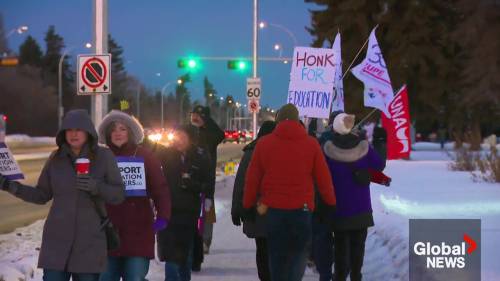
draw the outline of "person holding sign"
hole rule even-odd
[[[363,263],[365,247],[365,242],[367,235],[367,228],[374,225],[370,193],[370,170],[382,171],[384,163],[377,153],[364,137],[351,131],[354,124],[354,116],[341,112],[334,116],[332,127],[333,131],[325,139],[323,149],[331,175],[338,201],[336,213],[327,219],[334,233],[334,239],[335,281],[345,281],[349,274],[352,281],[362,281],[361,271]],[[331,249],[331,245],[322,246]]]
[[[210,173],[209,165],[210,163],[208,152],[204,149],[193,144],[194,131],[192,126],[180,128],[176,131],[173,146],[166,148],[162,162],[168,168],[164,170],[171,191],[172,201],[172,216],[168,228],[159,232],[157,236],[158,240],[158,253],[160,261],[165,261],[165,281],[189,281],[191,278],[191,272],[194,242],[193,235],[196,231],[198,218],[201,211],[200,199],[202,194],[206,193],[209,187]]]
[[[170,218],[171,208],[170,192],[159,161],[150,150],[138,145],[144,138],[143,128],[137,119],[123,112],[117,110],[113,110],[104,117],[99,127],[99,141],[106,144],[115,154],[126,189],[126,199],[121,205],[106,205],[112,223],[117,227],[120,236],[121,244],[119,248],[108,253],[108,268],[100,277],[101,281],[112,281],[121,279],[128,280],[143,280],[148,273],[150,260],[154,258],[155,233],[167,227]],[[153,210],[150,200],[155,204]]]
[[[308,135],[305,129],[299,122],[299,111],[293,104],[288,104],[280,108],[276,119],[277,125],[275,130],[270,134],[261,138],[255,148],[246,174],[243,201],[243,208],[248,209],[256,207],[260,215],[266,214],[266,229],[271,277],[272,281],[295,281],[302,280],[305,269],[312,229],[311,221],[312,213],[315,208],[314,197],[315,193],[314,188],[315,183],[323,200],[333,212],[336,201],[331,177],[324,156],[316,139]]]
[[[120,204],[124,199],[124,185],[118,168],[112,152],[108,149],[97,145],[97,133],[88,114],[85,110],[72,110],[66,114],[56,138],[58,149],[52,153],[42,170],[36,187],[31,187],[12,181],[6,180],[4,176],[0,174],[0,188],[25,201],[37,204],[43,204],[53,200],[44,228],[38,266],[43,269],[43,281],[61,281],[75,280],[95,281],[99,280],[99,274],[106,269],[107,257],[106,233],[102,230],[106,227],[102,222],[97,207],[104,209],[103,202],[110,204]]]

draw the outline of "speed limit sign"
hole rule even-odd
[[[261,93],[261,82],[260,78],[256,77],[258,78],[247,78],[247,98],[250,99],[260,99]]]

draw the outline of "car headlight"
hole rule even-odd
[[[161,140],[162,136],[160,133],[156,133],[158,134],[152,134],[148,135],[148,139],[154,142],[157,142]]]
[[[168,133],[167,138],[168,141],[173,141],[175,136],[174,133],[170,132],[172,133]]]

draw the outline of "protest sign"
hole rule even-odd
[[[389,117],[382,113],[382,125],[387,132],[387,159],[404,159],[409,157],[411,148],[410,135],[410,120],[407,90],[406,86],[403,87],[388,106],[388,110],[391,116]]]
[[[335,78],[336,62],[333,49],[302,47],[295,47],[291,72],[287,103],[292,103],[298,108],[300,116],[319,118],[328,118],[331,104],[333,100],[333,87]]]
[[[145,172],[144,159],[140,157],[116,157],[117,163],[124,183],[126,188],[126,196],[146,196],[146,176]]]
[[[24,179],[24,176],[20,169],[18,164],[15,160],[12,153],[11,152],[8,148],[5,143],[1,142],[0,143],[0,174],[4,175],[7,179],[12,180],[17,180]]]

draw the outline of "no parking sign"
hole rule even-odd
[[[79,55],[78,58],[78,72],[77,70],[78,78],[77,91],[79,95],[104,94],[111,94],[111,57],[110,53],[105,55]]]

